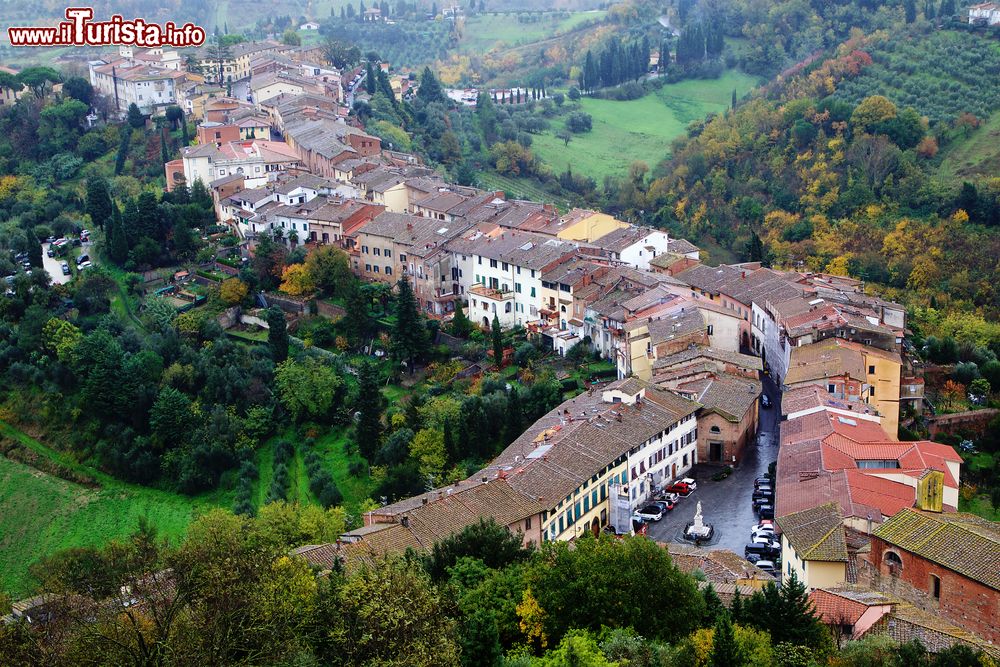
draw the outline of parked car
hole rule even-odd
[[[669,512],[673,510],[676,504],[668,500],[654,500],[649,504],[653,504],[659,507],[663,513]]]
[[[692,492],[697,489],[697,485],[696,481],[692,478],[683,478],[680,482],[689,486]]]
[[[768,545],[773,550],[780,552],[781,546],[779,541],[775,540],[773,536],[759,535],[751,538],[751,543]]]
[[[758,514],[761,518],[774,519],[774,506],[769,504],[765,504],[760,506],[757,510]]]
[[[650,503],[639,508],[636,512],[638,516],[645,520],[658,522],[662,519],[663,511],[660,506],[654,503]]]
[[[46,251],[47,256],[51,258],[55,256],[55,253],[52,247],[48,247]]]
[[[766,476],[756,477],[754,483],[755,487],[762,485],[771,485],[772,481],[770,477]]]
[[[752,504],[755,509],[763,505],[768,504],[773,504],[772,498],[764,496],[766,497],[754,497],[752,500]]]
[[[69,276],[71,272],[69,266],[67,262],[62,262],[61,264],[61,268],[63,275],[68,276]]]
[[[82,254],[76,258],[76,263],[78,266],[86,262],[90,261],[89,255],[85,253],[83,254]]]
[[[769,491],[753,491],[752,498],[753,502],[762,501],[760,500],[768,501],[773,500],[773,492]]]
[[[766,408],[770,408],[772,404],[770,398],[765,394],[761,394],[761,406],[766,409]]]
[[[762,570],[771,574],[777,574],[777,569],[774,562],[770,560],[765,560],[761,559],[763,560],[759,560],[755,563],[756,567]]]
[[[745,545],[744,555],[747,560],[751,560],[749,556],[754,555],[760,558],[766,557],[769,558],[776,555],[775,550],[770,546],[766,544],[752,543]],[[778,552],[780,555],[780,550]]]
[[[766,536],[771,538],[775,538],[775,533],[773,527],[767,526],[755,526],[751,531],[751,542],[755,538],[759,536]]]
[[[666,491],[672,493],[676,493],[680,495],[680,497],[685,497],[689,495],[695,490],[683,482],[677,482],[668,487],[667,487]]]
[[[675,493],[670,493],[663,491],[661,491],[654,496],[654,500],[668,502],[675,505],[680,498],[679,494]]]
[[[52,236],[48,236],[45,242],[50,244],[54,242],[56,239],[56,237]]]

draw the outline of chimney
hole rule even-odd
[[[404,527],[409,527],[409,518],[407,515],[403,515],[400,520],[400,524]]]
[[[407,223],[406,227],[408,231],[413,229],[413,227],[412,223]]]
[[[428,499],[426,496],[422,498],[422,503],[423,505],[427,505],[428,503]]]

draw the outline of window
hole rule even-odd
[[[933,575],[930,575],[931,583],[931,591],[934,598],[940,600],[941,594],[941,582],[940,577]]]
[[[532,520],[530,516],[526,518],[525,523],[525,528],[530,530],[532,526]]]
[[[507,262],[503,262],[502,264],[502,268],[504,271],[508,271],[509,270],[509,266]]]
[[[873,365],[869,365],[868,368],[868,374],[870,375],[874,375],[875,373],[875,366]]]
[[[835,393],[836,387],[834,384],[829,384],[828,383],[827,388],[828,393],[832,394]]]
[[[377,274],[378,273],[380,272],[380,268],[378,265],[374,265],[373,268],[373,272]]]
[[[514,283],[514,288],[516,293],[521,293],[521,284],[519,283]]]
[[[404,264],[406,263],[406,255],[402,253],[401,253],[399,257],[401,263]]]
[[[365,269],[367,272],[371,272],[371,265],[369,264],[365,264]]]
[[[713,425],[710,429],[711,432],[714,433],[720,433],[721,431],[721,429],[717,426]]]
[[[713,325],[708,325],[707,328],[707,333],[709,336],[713,335]]]
[[[385,274],[388,275],[392,275],[392,270],[391,266],[385,266]]]
[[[873,384],[870,388],[870,396],[873,397],[875,396],[876,392],[876,388]]]
[[[898,576],[899,572],[902,570],[903,564],[899,555],[892,551],[888,551],[885,555],[885,563],[888,568],[890,575],[894,576]]]
[[[362,253],[364,254],[368,254],[368,247],[364,245],[362,245]]]
[[[373,248],[372,251],[375,256],[380,256],[381,252],[382,251],[378,248]]]
[[[490,259],[490,267],[493,268],[498,268],[498,261],[494,259]]]
[[[391,259],[392,253],[391,249],[384,249],[384,256]]]

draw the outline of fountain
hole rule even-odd
[[[699,501],[696,507],[696,511],[693,522],[689,523],[686,527],[684,533],[684,537],[689,540],[699,543],[711,539],[714,533],[714,526],[711,524],[706,524],[703,520],[701,501]]]

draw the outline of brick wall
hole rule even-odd
[[[919,556],[893,546],[878,538],[873,536],[869,556],[872,566],[873,584],[876,589],[898,596],[925,610],[939,615],[989,641],[1000,644],[1000,629],[996,625],[996,619],[1000,617],[1000,592]],[[893,576],[885,557],[888,551],[896,552],[902,562],[902,568]],[[933,576],[940,578],[940,600],[933,597]]]

